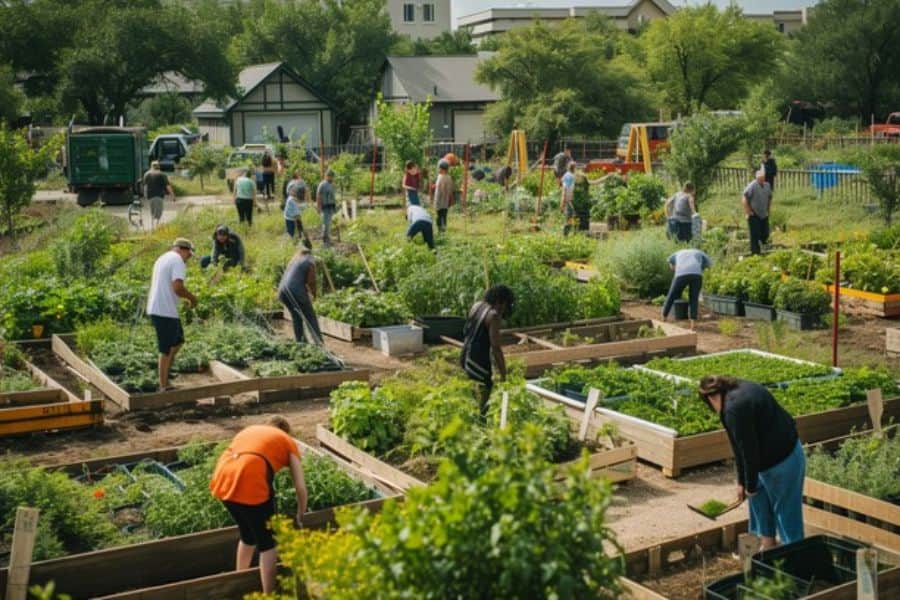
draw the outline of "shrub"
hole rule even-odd
[[[886,250],[900,250],[900,224],[895,224],[889,227],[886,227],[872,231],[869,235],[869,241],[877,247]]]
[[[51,246],[58,276],[64,279],[87,277],[94,275],[101,260],[109,250],[116,233],[111,218],[100,209],[86,211],[77,217],[71,227]]]
[[[396,447],[403,438],[404,432],[403,408],[385,394],[372,392],[366,382],[345,382],[331,393],[331,427],[337,435],[347,438],[351,443],[368,452],[380,455]]]
[[[814,282],[809,282],[795,278],[790,278],[780,285],[774,299],[774,304],[776,308],[792,312],[819,315],[828,311],[831,303],[831,297],[820,285]]]
[[[663,232],[655,230],[644,230],[633,233],[606,245],[605,249],[601,247],[601,254],[595,262],[600,265],[609,264],[623,288],[632,292],[640,298],[649,299],[667,292],[672,276],[667,259],[674,252],[678,250],[678,246],[666,238]]]

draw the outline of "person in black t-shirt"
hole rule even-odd
[[[775,546],[776,529],[781,542],[785,544],[804,538],[803,515],[803,484],[805,476],[805,458],[793,417],[779,405],[767,388],[759,384],[730,377],[714,375],[702,378],[699,387],[700,396],[719,415],[734,452],[738,484],[738,499],[749,499],[750,524],[749,531],[760,536],[763,550]]]
[[[160,170],[160,163],[157,161],[152,161],[150,170],[143,175],[143,184],[144,198],[150,203],[151,219],[151,227],[159,225],[163,212],[164,200],[167,195],[174,199],[174,191],[165,173]]]

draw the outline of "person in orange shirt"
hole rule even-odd
[[[276,415],[269,418],[266,424],[248,426],[237,434],[219,459],[209,486],[213,496],[221,500],[238,526],[240,535],[236,556],[236,570],[245,570],[250,568],[254,552],[258,548],[263,593],[271,593],[275,587],[277,555],[274,538],[268,523],[275,512],[274,478],[276,473],[289,465],[297,497],[297,522],[300,526],[307,507],[308,495],[297,441],[291,437],[291,426],[284,417]]]

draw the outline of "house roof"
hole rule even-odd
[[[611,17],[626,17],[646,0],[580,0],[575,1],[562,3],[534,2],[525,3],[519,2],[506,4],[494,2],[494,6],[484,7],[470,13],[461,15],[457,19],[457,24],[461,26],[468,26],[476,23],[499,18],[524,18],[529,19],[538,13],[542,18],[563,19],[573,15],[580,16],[592,11],[600,11]],[[668,0],[648,0],[666,15],[672,15],[676,9]]]
[[[238,76],[238,87],[241,94],[240,98],[226,98],[223,104],[218,104],[209,98],[192,111],[194,115],[206,117],[215,116],[222,116],[229,112],[266,80],[278,71],[282,70],[297,83],[310,91],[316,98],[334,108],[334,104],[309,83],[289,68],[282,62],[275,62],[248,66],[241,71]]]
[[[194,94],[204,93],[205,87],[202,82],[188,79],[179,73],[171,71],[162,74],[157,77],[154,82],[141,89],[141,95],[157,95],[165,93]]]
[[[498,100],[500,96],[488,86],[475,82],[475,70],[479,62],[491,53],[481,53],[477,55],[455,56],[426,56],[408,57],[388,56],[387,61],[411,101],[421,102],[430,96],[433,103],[490,102]]]

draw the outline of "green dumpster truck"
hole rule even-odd
[[[70,127],[67,132],[64,156],[64,166],[70,192],[77,194],[77,203],[82,206],[91,205],[99,199],[105,204],[130,204],[136,194],[141,195],[141,180],[148,167],[148,147],[144,128],[135,128],[103,126],[74,129]]]

